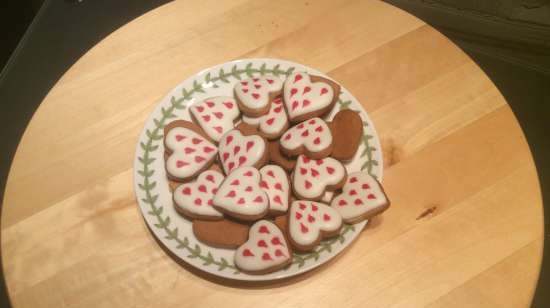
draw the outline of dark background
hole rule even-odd
[[[550,201],[550,51],[550,0],[385,0],[387,2],[403,9],[420,18],[437,29],[448,37],[471,57],[487,74],[505,97],[517,117],[529,143],[538,171],[545,209]],[[45,95],[66,70],[84,53],[104,37],[129,21],[169,1],[167,0],[20,0],[0,0],[0,74],[0,135],[1,143],[0,180],[0,200],[2,200],[8,170],[17,145],[28,122]],[[544,259],[539,282],[532,307],[550,307],[550,252],[545,244]],[[0,307],[9,307],[3,279],[0,279]],[[549,226],[550,219],[545,214],[545,226]],[[549,235],[545,228],[545,241]]]

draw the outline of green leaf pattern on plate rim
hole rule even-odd
[[[142,168],[136,172],[144,178],[137,186],[146,194],[141,201],[149,205],[150,209],[147,214],[156,217],[155,227],[163,230],[165,239],[177,242],[177,249],[184,249],[189,253],[187,258],[198,258],[203,262],[203,266],[216,266],[218,271],[231,270],[236,274],[240,273],[233,263],[222,257],[216,258],[208,251],[204,251],[199,244],[191,245],[187,237],[180,237],[177,227],[171,227],[170,216],[163,216],[163,206],[156,204],[159,194],[154,191],[157,183],[151,179],[155,171],[150,166],[156,159],[150,155],[159,148],[159,144],[163,138],[162,131],[168,120],[176,118],[174,111],[186,109],[186,103],[191,100],[195,93],[205,93],[202,82],[194,80],[191,87],[182,89],[180,98],[172,96],[170,100],[170,107],[161,107],[161,117],[152,119],[156,128],[146,130],[146,142],[140,142],[142,154],[137,158]],[[211,87],[218,88],[220,83],[230,83],[231,77],[239,80],[258,75],[288,76],[295,70],[293,66],[285,70],[280,68],[280,64],[276,64],[269,69],[265,62],[258,68],[253,67],[253,63],[249,62],[243,69],[234,64],[229,72],[220,67],[217,76],[207,73],[204,78],[204,83],[212,83]],[[345,243],[347,233],[356,231],[354,225],[344,224],[339,236],[322,241],[316,249],[309,253],[294,253],[292,263],[301,268],[308,262],[317,261],[322,253],[332,251],[332,245],[338,242]],[[366,160],[361,166],[361,171],[366,170],[369,174],[376,176],[373,172],[373,167],[378,166],[378,161],[373,158],[373,152],[377,150],[369,141],[375,137],[365,132],[362,138],[362,143],[365,147],[359,157]],[[339,97],[338,104],[340,110],[349,108],[351,100],[344,101]],[[366,120],[363,126],[368,126]]]

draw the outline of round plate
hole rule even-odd
[[[139,139],[134,161],[134,186],[139,207],[145,220],[153,234],[178,258],[203,271],[226,278],[250,281],[272,280],[290,277],[310,270],[326,262],[337,255],[359,235],[366,222],[350,225],[344,225],[339,236],[321,242],[312,253],[294,254],[291,266],[285,269],[265,275],[250,275],[240,272],[233,263],[234,250],[213,248],[198,241],[192,231],[192,222],[177,214],[173,206],[172,197],[164,166],[163,127],[168,123],[176,119],[190,120],[188,109],[190,105],[209,97],[222,95],[233,96],[233,85],[239,80],[254,76],[267,75],[274,75],[283,79],[294,71],[302,71],[329,78],[321,72],[297,63],[275,59],[244,59],[229,62],[206,69],[185,80],[174,89],[161,101],[147,120]],[[345,165],[348,173],[363,170],[382,180],[382,157],[379,140],[373,125],[365,111],[360,104],[343,86],[338,102],[327,118],[331,119],[337,111],[347,108],[357,111],[361,116],[364,122],[362,141],[353,160]]]

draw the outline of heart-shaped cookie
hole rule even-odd
[[[225,179],[215,195],[213,201],[214,207],[221,212],[231,216],[242,220],[251,221],[259,219],[265,216],[268,211],[269,200],[266,194],[260,186],[261,177],[259,171],[253,167],[241,167],[236,169],[229,175]]]
[[[230,174],[234,170],[239,167],[246,166],[252,166],[259,168],[265,164],[268,158],[267,145],[266,141],[261,137],[257,135],[244,136],[238,129],[233,129],[223,136],[219,143],[219,155],[222,166],[226,174]]]
[[[276,271],[285,267],[291,262],[291,251],[280,229],[274,224],[267,220],[261,220],[253,224],[250,229],[248,241],[235,251],[234,261],[236,266],[243,271],[250,274],[264,274]]]
[[[295,72],[288,76],[284,83],[283,91],[284,95],[284,100],[287,112],[290,122],[295,123],[303,121],[313,117],[321,117],[331,110],[338,98],[340,90],[339,85],[328,79],[317,76],[311,76],[304,72]]]
[[[297,200],[292,202],[288,218],[288,233],[293,247],[300,251],[308,251],[313,249],[318,244],[321,239],[337,235],[342,225],[342,219],[339,213],[329,206],[322,203],[310,201]]]
[[[223,135],[234,127],[234,123],[238,118],[240,114],[237,104],[234,98],[225,96],[220,96],[218,97],[214,97],[208,98],[200,102],[193,104],[190,108],[190,113],[195,121],[211,139],[217,142],[220,140]]]
[[[291,157],[305,154],[309,157],[317,159],[323,158],[331,154],[333,147],[333,137],[331,131],[325,121],[316,117],[300,123],[285,132],[282,136],[280,140],[281,149],[286,155]]]
[[[247,116],[256,117],[266,114],[270,108],[270,102],[282,92],[282,82],[279,78],[272,76],[266,76],[264,77],[253,77],[236,83],[234,90],[240,110]]]
[[[341,161],[347,161],[352,159],[357,151],[363,134],[363,122],[359,114],[355,111],[348,109],[344,109],[337,113],[329,124],[332,134],[334,138],[333,143],[333,149],[330,156]]]
[[[320,200],[326,190],[335,190],[341,188],[345,181],[346,177],[346,170],[340,162],[334,159],[329,157],[322,159],[311,159],[304,155],[300,155],[297,160],[296,166],[292,175],[292,186],[295,196],[299,199],[313,200],[316,201]]]
[[[257,126],[259,134],[268,139],[271,140],[279,138],[286,130],[288,127],[288,120],[287,115],[284,109],[283,102],[281,97],[278,97],[273,100],[268,114],[256,118],[244,116],[242,117],[243,121],[248,124],[253,126]]]
[[[342,193],[334,198],[331,203],[331,207],[338,211],[341,215],[346,223],[355,223],[372,217],[381,213],[390,207],[390,203],[380,183],[372,176],[365,172],[357,172],[349,175],[347,180],[343,187]]]
[[[207,170],[200,174],[195,181],[179,185],[173,192],[173,199],[176,211],[183,215],[193,219],[214,220],[218,220],[224,216],[213,207],[213,202],[212,200],[214,195],[223,181],[224,177],[221,173],[213,170]]]
[[[290,193],[289,183],[287,174],[280,166],[274,165],[266,165],[260,169],[261,179],[260,186],[266,193],[269,199],[269,205],[270,213],[274,215],[286,213],[287,212]]]
[[[215,145],[206,138],[201,132],[200,128],[188,121],[182,120],[178,120],[168,124],[165,128],[164,143],[166,155],[165,166],[169,178],[178,181],[185,181],[193,178],[202,171],[208,168],[214,161],[218,150]]]

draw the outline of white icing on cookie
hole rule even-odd
[[[300,123],[286,131],[282,136],[280,140],[281,147],[291,151],[296,149],[303,145],[309,152],[320,152],[326,149],[331,145],[333,140],[331,132],[326,122],[319,118],[313,118]]]
[[[245,136],[238,130],[236,129],[230,131],[222,137],[219,143],[219,154],[221,163],[226,174],[230,173],[235,169],[242,166],[253,166],[264,156],[267,149],[265,140],[259,136],[255,135]]]
[[[288,246],[281,230],[273,223],[267,220],[260,220],[250,228],[248,241],[238,248],[235,252],[234,262],[237,267],[243,270],[252,272],[256,271],[260,271],[275,267],[289,261],[290,257]]]
[[[259,122],[259,130],[264,133],[268,135],[275,136],[280,135],[288,124],[288,120],[287,115],[284,109],[282,98],[278,97],[272,103],[268,114],[262,117]]]
[[[280,212],[285,212],[288,208],[288,204],[290,189],[287,174],[279,165],[267,165],[260,169],[261,178],[260,187],[266,192],[269,199],[269,209]]]
[[[256,117],[250,117],[243,114],[242,117],[242,121],[247,124],[255,126],[258,126],[260,122],[260,121],[263,117],[264,116]]]
[[[237,106],[235,99],[231,97],[220,96],[218,97],[214,97],[208,98],[191,106],[190,111],[196,121],[210,138],[217,142],[218,142],[223,135],[234,127],[234,122],[239,116],[240,112]]]
[[[288,114],[291,120],[299,116],[322,109],[330,105],[334,96],[334,92],[332,88],[329,84],[322,82],[318,82],[312,83],[309,74],[302,72],[296,72],[287,77],[284,84],[284,100]]]
[[[272,76],[266,76],[264,77],[254,77],[236,83],[235,88],[235,94],[244,107],[251,109],[263,109],[270,103],[270,94],[274,92],[280,92],[282,88],[282,83],[279,78]]]
[[[334,192],[332,191],[326,191],[323,195],[321,199],[321,202],[328,204],[330,204],[330,203],[334,196]]]
[[[242,116],[242,121],[246,123],[251,125],[258,126],[259,131],[267,135],[277,137],[283,133],[283,131],[288,124],[288,118],[286,113],[284,109],[283,102],[281,97],[277,97],[272,101],[268,114],[258,117],[249,117],[245,115]]]
[[[342,219],[338,212],[327,205],[318,202],[297,200],[297,201],[292,202],[289,215],[289,234],[292,239],[292,241],[301,246],[308,246],[316,242],[320,235],[320,231],[329,232],[333,232],[339,229],[342,224]]]
[[[166,160],[166,171],[172,176],[177,178],[184,179],[194,176],[197,172],[203,169],[213,158],[217,154],[217,150],[216,146],[194,131],[190,129],[182,127],[175,127],[170,130],[165,137],[165,146],[172,152]]]
[[[348,179],[343,187],[342,193],[333,199],[330,205],[340,213],[344,220],[352,220],[363,215],[368,212],[375,211],[387,206],[389,202],[382,190],[380,183],[372,176],[365,172],[357,172],[349,175]]]
[[[173,193],[173,197],[174,203],[184,211],[196,215],[220,218],[224,215],[217,211],[213,206],[213,197],[225,177],[219,172],[212,170],[207,170],[199,175],[197,179],[193,182],[182,184],[175,189]]]
[[[247,166],[235,169],[231,174],[227,176],[215,195],[213,201],[214,205],[225,210],[231,214],[250,216],[259,215],[266,212],[269,202],[267,195],[260,187],[260,173],[256,168]]]
[[[304,155],[300,155],[297,160],[293,175],[292,183],[294,191],[304,199],[313,199],[317,198],[323,194],[327,186],[335,185],[344,179],[346,172],[344,166],[338,161],[329,157],[322,159],[311,159]]]

